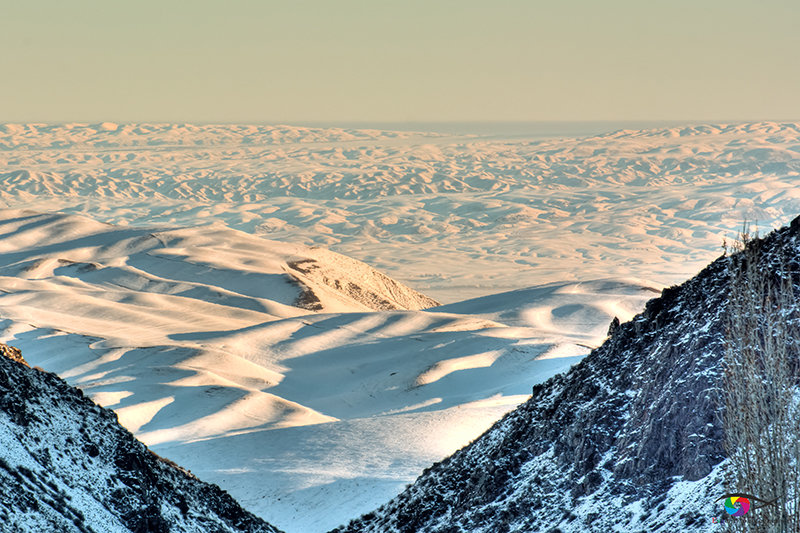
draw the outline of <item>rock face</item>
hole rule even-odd
[[[322,310],[322,304],[314,291],[314,287],[326,287],[333,290],[337,294],[353,300],[369,309],[378,310],[419,310],[438,306],[440,303],[402,284],[361,262],[322,248],[311,248],[307,253],[316,257],[296,260],[287,262],[287,272],[304,290],[294,305],[314,311]],[[349,279],[343,277],[342,272],[348,273]]]
[[[118,423],[115,413],[98,406],[55,375],[29,368],[16,348],[0,345],[0,495],[0,532],[155,532],[279,532],[275,528],[241,508],[229,495],[216,486],[199,481],[188,472],[151,452]]]
[[[24,365],[29,366],[22,356],[20,350],[12,346],[9,346],[4,344],[0,344],[0,356],[7,358]]]
[[[722,445],[721,409],[724,404],[721,361],[723,353],[730,258],[721,257],[685,284],[663,290],[661,297],[650,301],[643,313],[615,329],[611,338],[572,369],[535,388],[530,400],[508,415],[470,445],[425,471],[405,492],[377,510],[334,531],[357,532],[651,531],[706,531],[716,510],[712,504],[719,492],[725,457]],[[789,227],[773,232],[762,240],[761,271],[770,276],[783,258],[797,279],[800,268],[800,225],[797,220]]]

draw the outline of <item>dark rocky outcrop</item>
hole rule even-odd
[[[200,481],[186,471],[153,453],[117,423],[116,414],[96,405],[79,391],[52,374],[29,368],[16,348],[0,345],[0,495],[0,532],[107,532],[130,531],[139,533],[194,532],[278,532],[275,528],[245,510],[217,486]]]
[[[614,315],[614,317],[610,323],[607,332],[607,336],[613,336],[613,335],[616,330],[620,325],[620,321],[618,317]]]
[[[709,527],[725,456],[722,443],[721,411],[724,403],[721,362],[724,345],[730,257],[721,257],[684,284],[663,290],[661,297],[650,301],[642,313],[614,329],[611,338],[569,371],[535,387],[531,399],[501,420],[477,440],[445,460],[426,470],[412,486],[381,508],[334,531],[341,533],[369,532],[642,531],[704,531]],[[761,272],[772,276],[783,261],[797,278],[800,267],[800,223],[797,218],[790,227],[775,231],[762,240]]]

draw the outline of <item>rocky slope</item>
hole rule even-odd
[[[154,454],[118,424],[115,413],[98,406],[54,375],[27,366],[16,348],[0,345],[0,497],[0,532],[104,532],[279,532],[275,528],[243,509],[226,493],[217,487],[198,480],[188,472]]]
[[[531,399],[496,424],[473,443],[425,471],[413,485],[386,505],[340,528],[337,532],[448,532],[706,531],[718,509],[712,504],[722,489],[721,478],[725,464],[720,413],[723,402],[721,359],[723,351],[729,258],[721,257],[685,284],[665,289],[660,297],[649,302],[644,312],[615,329],[610,339],[569,371],[535,387]],[[800,270],[800,217],[787,227],[764,237],[761,271],[771,273],[782,259],[796,275]]]

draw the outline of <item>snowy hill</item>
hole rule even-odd
[[[567,369],[601,341],[613,316],[628,318],[654,294],[647,281],[562,283],[445,307],[415,310],[435,302],[354,260],[320,249],[274,242],[219,226],[177,229],[117,227],[82,217],[7,211],[0,216],[0,336],[25,350],[29,361],[63,377],[99,403],[116,411],[122,424],[153,449],[228,490],[249,509],[287,531],[322,531],[366,511],[396,494],[426,466],[454,452],[528,397],[531,386]]]
[[[0,344],[0,486],[0,532],[33,533],[56,531],[83,533],[140,532],[243,532],[278,533],[278,530],[241,508],[231,497],[216,486],[201,482],[188,472],[152,453],[117,423],[114,413],[99,407],[53,374],[29,368],[16,349]]]
[[[619,327],[610,339],[567,372],[535,387],[531,398],[471,444],[427,470],[412,486],[388,503],[336,532],[443,532],[552,531],[573,532],[646,531],[650,532],[707,531],[720,509],[713,503],[723,491],[724,458],[720,412],[722,407],[722,353],[730,259],[723,256],[683,285],[665,289],[661,297],[648,302],[645,311]],[[784,258],[795,275],[800,272],[800,217],[790,225],[764,238],[759,270],[773,273]]]
[[[562,282],[505,292],[432,308],[433,311],[479,316],[509,325],[531,327],[543,335],[563,332],[572,335],[579,333],[585,335],[586,343],[592,346],[599,345],[607,335],[608,323],[598,323],[597,315],[630,317],[641,309],[641,297],[649,295],[655,296],[661,292],[653,283],[634,279],[609,279],[580,282]]]
[[[228,299],[247,299],[231,305],[284,317],[302,314],[297,308],[319,311],[355,311],[381,309],[418,309],[434,306],[437,302],[383,275],[365,264],[326,250],[265,240],[217,226],[183,230],[148,228],[116,228],[83,217],[47,214],[25,211],[7,210],[2,212],[0,255],[0,268],[4,274],[27,280],[31,291],[43,292],[46,278],[72,278],[73,285],[101,287],[105,293],[124,289],[145,290],[163,299],[162,311],[169,309],[168,302],[176,297],[195,299],[198,312],[208,314],[209,305],[226,305]],[[208,272],[220,273],[215,281],[222,285],[212,290],[201,282]]]

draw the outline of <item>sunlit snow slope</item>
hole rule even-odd
[[[425,311],[413,310],[436,303],[359,263],[322,249],[283,244],[219,226],[182,229],[114,227],[77,216],[42,214],[18,210],[0,212],[0,310],[2,338],[24,349],[31,363],[55,372],[119,414],[120,422],[160,453],[225,488],[247,508],[289,531],[314,531],[332,527],[392,497],[430,463],[439,460],[471,440],[530,393],[531,386],[570,366],[602,339],[612,316],[628,317],[656,290],[642,282],[563,283],[496,296],[492,306],[473,301]],[[498,307],[512,311],[513,316],[497,312]]]

